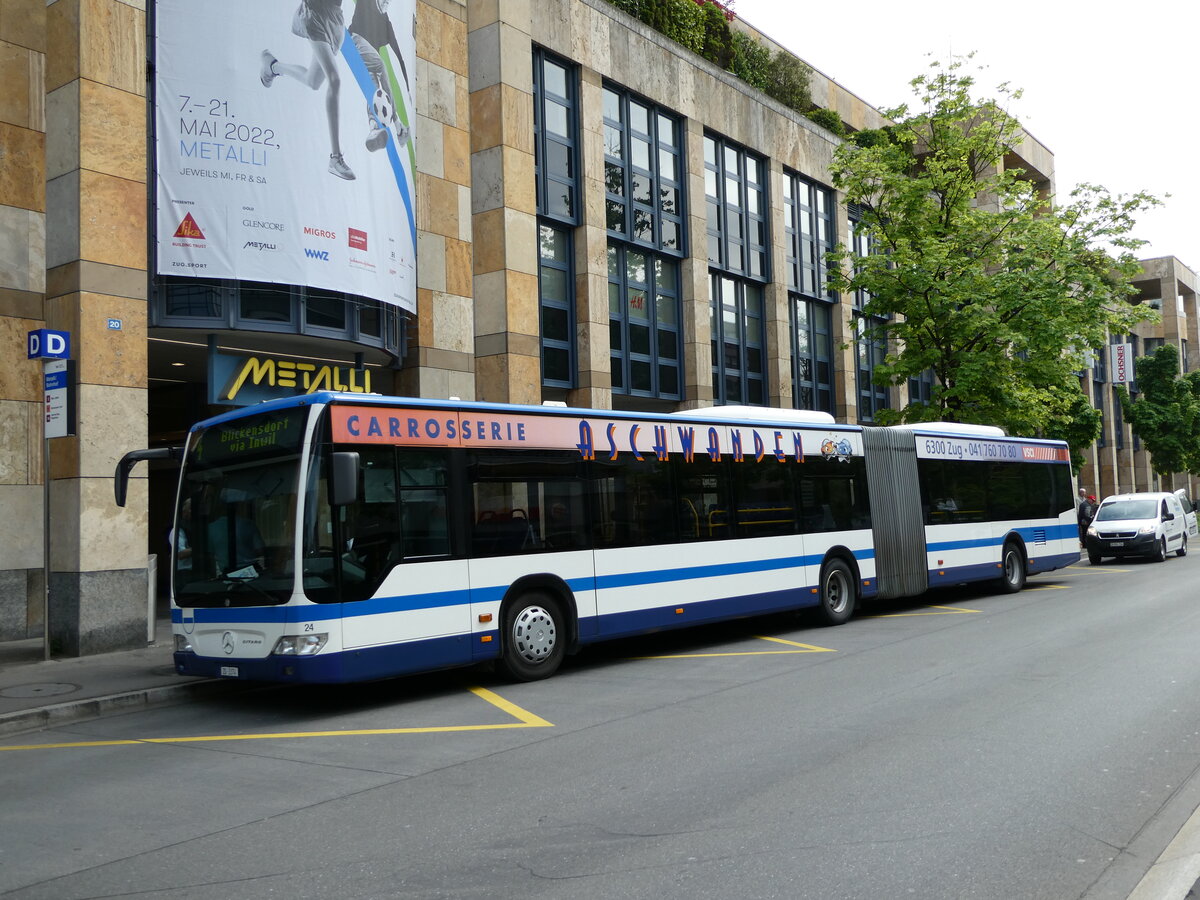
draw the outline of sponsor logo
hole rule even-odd
[[[329,240],[337,240],[336,232],[311,226],[303,226],[303,234]]]
[[[248,241],[244,244],[243,249],[254,249],[258,251],[273,251],[277,250],[277,244],[258,241]]]
[[[190,212],[184,217],[174,234],[174,238],[179,238],[200,240],[204,240],[205,236]]]
[[[330,261],[329,251],[317,250],[306,247],[304,249],[305,256],[311,259],[321,260],[326,262]]]
[[[246,228],[279,232],[281,233],[285,231],[285,227],[283,223],[261,220],[250,218],[244,218],[242,224]]]
[[[368,249],[368,237],[367,232],[353,228],[349,228],[348,232],[349,246],[355,249],[365,251]]]

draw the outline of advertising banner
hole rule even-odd
[[[160,274],[298,284],[362,295],[415,311],[415,153],[411,138],[415,68],[415,0],[159,0],[156,6],[157,270]]]
[[[1111,379],[1113,384],[1126,384],[1134,382],[1132,347],[1130,343],[1111,344],[1110,349],[1111,356],[1110,365]]]

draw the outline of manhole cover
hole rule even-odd
[[[67,694],[79,690],[79,685],[68,683],[36,683],[32,684],[20,685],[0,690],[0,697],[17,698],[32,698]]]

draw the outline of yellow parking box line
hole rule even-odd
[[[517,719],[526,727],[554,727],[551,723],[519,707],[489,690],[481,687],[473,687],[469,690],[482,699]]]
[[[804,649],[809,652],[836,652],[835,650],[808,644],[796,642],[774,637],[764,636],[756,636],[758,639],[775,642]]]
[[[864,617],[867,618],[887,618],[908,617],[978,613],[982,611],[976,609],[942,606],[929,606],[920,611],[903,613],[883,614]]]
[[[630,659],[646,660],[657,659],[684,659],[728,657],[777,655],[787,655],[830,652],[837,652],[832,649],[778,638],[763,636],[756,636],[757,639],[774,642],[797,648],[793,650],[730,651],[724,652],[680,654],[653,655],[634,657]]]
[[[231,741],[296,739],[309,738],[441,733],[520,729],[534,727],[554,727],[551,723],[508,701],[491,691],[480,687],[471,687],[471,693],[514,718],[515,722],[475,725],[435,726],[375,729],[337,730],[197,736],[119,740],[50,743],[27,745],[0,746],[0,752],[12,751],[166,744],[206,743]]]

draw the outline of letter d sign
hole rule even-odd
[[[70,359],[70,339],[69,332],[44,329],[38,329],[27,333],[27,359]]]

